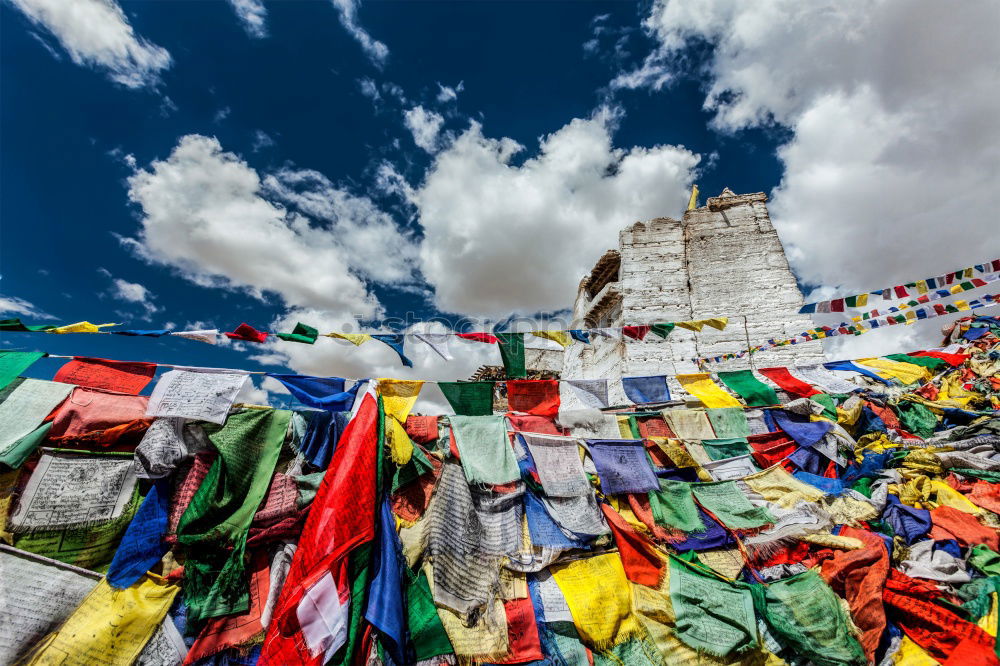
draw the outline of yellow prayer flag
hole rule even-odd
[[[894,378],[907,385],[916,383],[930,379],[930,373],[928,369],[918,365],[879,358],[866,358],[857,360],[856,362],[868,367],[876,369],[879,375],[886,378]]]
[[[413,445],[404,427],[405,422],[416,401],[424,382],[416,380],[378,379],[376,386],[376,392],[381,397],[386,420],[386,439],[393,461],[400,465],[406,464],[410,460],[413,450]]]
[[[693,321],[684,321],[676,322],[676,326],[682,328],[690,330],[697,332],[701,332],[704,325],[704,320],[695,320]]]
[[[697,206],[697,199],[699,192],[698,186],[695,183],[692,187],[690,196],[687,208],[687,210],[694,210]]]
[[[85,321],[68,325],[58,327],[45,331],[48,333],[67,334],[65,333],[99,333],[100,329],[106,327],[118,325],[114,323],[99,324],[95,324]]]
[[[728,323],[728,317],[721,317],[717,318],[713,318],[702,320],[703,324],[721,331],[725,329]]]
[[[919,294],[924,294],[928,292],[928,288],[927,284],[925,280],[917,280],[916,283],[916,287]]]
[[[164,618],[181,587],[153,574],[145,574],[136,585],[123,589],[112,588],[105,578],[101,580],[57,631],[45,638],[27,664],[32,665],[87,666],[93,664],[102,664],[108,666],[131,666]]]
[[[855,307],[863,307],[867,305],[869,293],[864,293],[856,296],[856,302]]]
[[[371,335],[367,334],[334,333],[327,333],[323,336],[347,340],[356,346],[358,346],[372,339]]]
[[[971,309],[967,301],[961,300],[957,300],[952,304],[960,311],[967,311]]]
[[[962,287],[960,283],[958,284],[952,285],[949,289],[950,293],[952,294],[956,294],[961,293],[965,291]]]
[[[968,267],[964,269],[963,273],[963,277],[966,278],[972,278],[973,276],[973,269],[972,267]]]
[[[550,570],[566,601],[582,642],[593,650],[608,650],[639,633],[641,628],[632,610],[631,590],[618,552],[605,554],[552,565]]]
[[[553,340],[565,348],[571,345],[573,341],[570,335],[565,331],[532,331],[532,335],[540,338]]]
[[[743,408],[742,404],[712,381],[710,374],[706,373],[696,373],[692,374],[680,374],[675,377],[686,391],[698,399],[708,408],[738,407]]]

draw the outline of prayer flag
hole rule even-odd
[[[308,344],[314,344],[318,336],[317,329],[299,322],[295,326],[291,333],[276,333],[277,337],[286,341],[303,343]]]
[[[456,414],[467,416],[474,416],[491,415],[493,411],[494,382],[438,382],[438,386]]]
[[[245,323],[241,323],[233,332],[226,332],[225,336],[231,339],[250,342],[263,343],[266,339],[269,333],[260,331]]]

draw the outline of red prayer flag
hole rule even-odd
[[[901,298],[905,298],[909,295],[907,290],[905,286],[899,285],[901,286],[895,286],[894,289],[896,297]]]
[[[647,334],[651,330],[651,326],[647,325],[641,326],[628,326],[622,327],[622,332],[625,336],[642,341]]]
[[[462,333],[456,334],[456,337],[469,340],[492,344],[498,344],[498,338],[488,333],[480,332],[478,333]]]
[[[636,531],[616,512],[609,505],[602,503],[601,508],[612,532],[627,577],[631,582],[651,587],[657,587],[661,582],[665,565],[663,557],[659,556],[653,546]]]
[[[507,387],[509,411],[526,413],[541,416],[554,417],[558,415],[560,400],[558,380],[510,380],[505,383]]]
[[[544,656],[542,652],[538,627],[531,598],[527,598],[508,600],[504,602],[508,633],[508,654],[503,660],[492,662],[498,664],[517,664],[542,660]]]
[[[350,551],[374,539],[376,519],[376,466],[379,437],[378,431],[379,411],[375,398],[367,393],[358,412],[345,429],[314,500],[264,642],[259,664],[321,664],[323,655],[312,656],[301,632],[296,611],[306,592],[327,575],[332,575],[339,589],[348,584],[342,580]]]
[[[919,351],[910,353],[911,356],[918,356],[938,358],[944,361],[950,366],[955,367],[963,364],[968,358],[968,356],[963,354],[939,352],[935,351]]]
[[[137,362],[126,362],[96,358],[77,357],[60,367],[52,380],[58,382],[134,395],[138,394],[148,385],[157,369],[157,364]]]
[[[226,332],[225,334],[228,338],[238,340],[259,343],[263,343],[266,339],[269,333],[260,331],[245,323],[241,323],[233,332]]]
[[[809,397],[822,393],[812,386],[792,376],[788,369],[783,367],[758,369],[760,373],[772,381],[784,391],[797,397]]]
[[[830,300],[830,312],[845,312],[845,304],[843,298],[838,298]]]

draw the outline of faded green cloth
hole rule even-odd
[[[506,431],[505,416],[451,416],[450,420],[455,442],[466,479],[471,485],[476,483],[498,485],[509,483],[520,478],[518,465]]]
[[[670,554],[669,559],[669,588],[671,600],[676,619],[676,632],[679,639],[691,648],[719,657],[723,657],[753,649],[757,646],[757,630],[753,599],[747,584],[724,580]]]
[[[768,584],[751,586],[756,609],[776,636],[783,642],[818,666],[866,665],[867,661],[864,651],[850,630],[847,618],[834,592],[814,570],[806,572]]]
[[[1000,483],[1000,472],[984,470],[979,470],[972,468],[951,468],[949,471],[963,476],[970,477],[987,481],[991,483]]]
[[[836,409],[836,403],[834,399],[831,395],[824,393],[819,393],[809,397],[809,399],[820,404],[824,407],[822,415],[836,422],[838,417]]]
[[[677,324],[670,322],[666,322],[664,323],[656,323],[651,325],[650,330],[649,331],[662,338],[667,338],[674,329]]]
[[[693,492],[695,497],[700,504],[726,526],[735,530],[756,529],[775,522],[775,519],[765,507],[755,507],[733,481],[718,482],[693,484]]]
[[[298,322],[291,333],[277,333],[276,336],[283,340],[308,344],[314,344],[318,336],[318,330],[312,327]]]
[[[930,437],[934,433],[938,420],[936,415],[928,408],[920,404],[904,400],[899,402],[896,406],[896,412],[904,430],[922,438]]]
[[[0,332],[41,332],[57,328],[53,325],[24,325],[19,318],[0,319]]]
[[[524,333],[496,333],[501,355],[507,378],[514,379],[523,379],[527,377],[525,356]]]
[[[663,479],[658,479],[660,491],[649,491],[648,495],[654,522],[659,525],[676,529],[686,532],[703,532],[706,528],[701,519],[694,500],[690,483]]]
[[[224,425],[206,424],[202,426],[219,454],[180,519],[177,529],[178,542],[188,547],[185,567],[184,590],[189,623],[193,626],[208,618],[244,612],[248,609],[249,595],[245,556],[247,534],[254,515],[267,492],[292,415],[291,411],[268,409],[248,409],[230,414]]]
[[[455,413],[464,416],[481,416],[492,415],[493,409],[494,382],[438,382],[439,387]]]
[[[406,591],[407,611],[407,626],[412,644],[415,650],[415,660],[420,661],[444,654],[452,654],[454,651],[439,617],[425,573],[421,570],[414,578],[412,573],[407,572],[412,579],[409,583]]]
[[[620,643],[609,650],[601,652],[597,651],[592,653],[594,666],[647,666],[667,666],[667,662],[656,647],[644,634]]]
[[[747,438],[742,437],[732,437],[734,438],[707,440],[703,440],[699,443],[708,455],[713,461],[745,455],[751,453]]]
[[[987,576],[1000,576],[1000,555],[983,544],[973,546],[968,557],[968,563],[974,567],[983,574]]]
[[[0,350],[0,390],[8,385],[24,371],[39,359],[46,355],[42,352],[24,352],[18,351]]]
[[[28,434],[13,443],[5,450],[0,455],[0,463],[14,469],[18,469],[44,441],[46,436],[52,425],[52,422],[46,422]]]
[[[734,438],[744,438],[750,435],[749,426],[746,418],[744,409],[740,407],[732,407],[730,408],[709,408],[706,412],[715,432],[717,438],[721,439]]]
[[[750,370],[739,370],[716,373],[720,380],[730,389],[742,397],[748,406],[754,407],[775,405],[779,404],[777,395],[773,389],[756,378]]]
[[[891,354],[884,357],[884,358],[900,362],[915,364],[929,369],[933,371],[937,370],[942,366],[947,365],[946,361],[940,358],[925,356],[910,356],[906,354]]]

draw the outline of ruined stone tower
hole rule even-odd
[[[795,314],[804,301],[790,269],[780,240],[770,221],[764,193],[736,195],[727,188],[717,197],[709,198],[706,206],[685,212],[682,222],[667,217],[636,223],[619,233],[619,249],[606,252],[580,284],[573,313],[576,326],[592,328],[730,316],[729,324],[724,332],[706,328],[699,334],[677,328],[664,342],[650,335],[645,343],[621,342],[598,338],[593,345],[573,345],[566,350],[562,371],[563,378],[590,378],[698,372],[691,359],[737,351],[772,338],[787,338],[815,326],[808,315]],[[821,342],[809,342],[762,352],[753,359],[757,368],[823,360]],[[719,364],[718,369],[750,368],[748,357]]]

